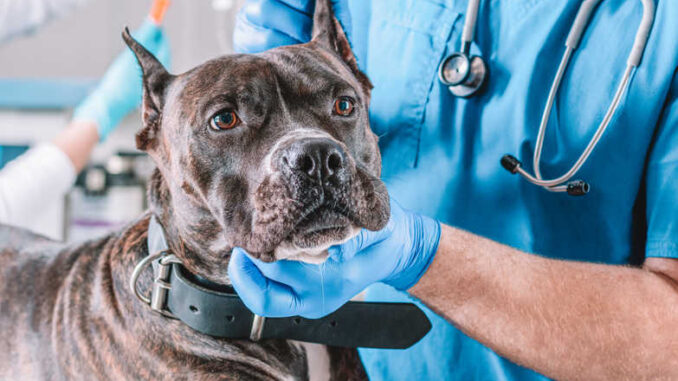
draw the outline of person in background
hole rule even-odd
[[[91,0],[0,0],[0,44],[13,38],[30,33],[49,22],[67,14]]]
[[[86,164],[94,147],[111,133],[125,116],[138,107],[141,101],[141,72],[132,53],[126,49],[113,62],[93,92],[78,105],[68,126],[49,143],[39,144],[6,165],[0,172],[0,223],[14,225],[19,216],[36,214],[48,205],[60,201],[73,184],[77,174]],[[0,41],[34,28],[40,23],[49,20],[52,14],[60,13],[57,2],[65,7],[82,1],[0,1]],[[133,34],[135,38],[157,57],[164,65],[168,65],[170,57],[169,44],[160,26],[149,18]],[[4,22],[12,19],[11,23]]]

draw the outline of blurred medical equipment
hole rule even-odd
[[[655,4],[653,0],[641,0],[643,8],[643,15],[637,30],[633,45],[627,60],[627,65],[613,98],[602,121],[582,153],[569,170],[561,176],[550,180],[543,179],[540,170],[540,161],[546,129],[551,111],[562,79],[573,52],[576,48],[596,7],[601,0],[584,0],[579,9],[565,43],[565,50],[551,87],[542,116],[538,132],[533,158],[534,176],[523,169],[522,164],[516,157],[508,154],[501,157],[501,165],[512,174],[518,173],[528,181],[553,192],[566,192],[571,195],[583,195],[589,192],[589,184],[582,180],[570,180],[585,163],[607,128],[618,107],[622,95],[628,88],[632,72],[640,63],[655,16]],[[474,35],[480,0],[469,0],[461,41],[462,51],[453,53],[439,65],[439,80],[448,87],[453,95],[466,98],[476,94],[487,80],[488,72],[486,64],[481,56],[469,54]]]
[[[151,9],[149,13],[149,17],[157,26],[161,25],[164,19],[167,10],[170,4],[170,0],[154,0]]]
[[[96,236],[100,236],[123,226],[141,215],[147,206],[145,185],[154,167],[151,161],[146,155],[139,152],[121,151],[112,156],[102,165],[95,165],[88,167],[79,175],[74,188],[67,197],[64,230],[65,241],[73,242],[82,241]]]

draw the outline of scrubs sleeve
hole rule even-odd
[[[17,36],[31,32],[51,20],[62,16],[66,14],[74,8],[82,5],[91,0],[0,0],[0,43]]]
[[[26,221],[26,216],[35,216],[52,203],[60,202],[76,180],[76,171],[71,161],[63,151],[50,142],[36,146],[6,165],[0,172],[0,223],[16,225],[22,221]]]
[[[647,188],[647,220],[648,226],[646,248],[646,257],[661,257],[678,258],[678,75],[674,75],[671,88],[656,132],[652,150],[649,157],[646,182]]]

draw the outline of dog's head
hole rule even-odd
[[[358,67],[344,32],[332,14],[329,0],[318,1],[314,17],[313,39],[309,43],[278,48],[254,55],[230,55],[211,60],[181,75],[170,75],[158,61],[125,31],[122,36],[136,56],[143,70],[143,128],[137,135],[137,145],[152,157],[158,168],[156,181],[164,184],[164,195],[151,197],[152,207],[168,214],[163,222],[191,251],[210,258],[181,258],[186,262],[200,263],[222,258],[236,245],[265,261],[287,258],[316,262],[324,260],[328,247],[351,238],[362,228],[377,230],[385,226],[389,215],[388,194],[379,178],[381,163],[376,137],[369,128],[368,113],[371,84]]]

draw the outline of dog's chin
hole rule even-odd
[[[280,245],[274,251],[275,260],[293,260],[319,264],[325,261],[328,257],[327,249],[332,246],[343,243],[359,234],[360,228],[354,225],[346,216],[325,210],[320,210],[313,213],[299,223],[288,237],[282,241]]]

